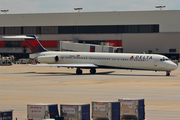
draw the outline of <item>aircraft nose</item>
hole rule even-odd
[[[170,63],[170,67],[173,71],[174,70],[178,68],[178,65],[173,62]]]

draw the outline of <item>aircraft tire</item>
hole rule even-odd
[[[76,73],[77,74],[82,74],[83,72],[81,69],[77,68]]]
[[[170,72],[168,71],[166,71],[166,76],[170,76]]]
[[[83,72],[81,69],[79,74],[82,74]]]
[[[90,73],[93,74],[97,73],[96,72],[96,69],[90,69]]]

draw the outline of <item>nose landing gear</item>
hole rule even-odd
[[[166,76],[170,76],[170,71],[166,71]]]

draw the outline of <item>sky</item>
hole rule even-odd
[[[29,13],[55,13],[74,12],[78,12],[73,9],[76,8],[82,8],[84,9],[80,12],[94,12],[113,11],[140,11],[155,10],[159,10],[154,6],[167,6],[162,10],[180,10],[180,0],[0,0],[0,10],[8,9],[10,11],[6,14],[10,14]],[[1,12],[0,14],[5,14]]]

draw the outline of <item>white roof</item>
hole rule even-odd
[[[59,104],[49,103],[37,103],[33,104],[26,104],[29,105],[57,105]]]

